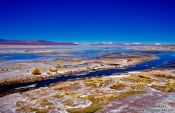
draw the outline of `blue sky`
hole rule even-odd
[[[175,0],[0,0],[0,39],[26,39],[39,40],[37,39],[56,41],[67,41],[88,43],[103,42],[136,42],[153,43],[157,42],[164,43],[175,43]]]

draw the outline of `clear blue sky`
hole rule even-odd
[[[0,0],[0,39],[30,39],[35,40],[39,39],[55,41],[61,41],[86,42],[100,42],[104,41],[121,42],[137,42],[152,43],[156,42],[165,43],[175,43],[175,0]]]

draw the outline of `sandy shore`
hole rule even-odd
[[[155,46],[137,46],[133,47],[133,49],[138,50],[150,50],[161,51],[159,50],[168,51],[174,51],[175,50],[175,46],[174,45],[170,46],[164,46],[166,45],[162,46],[164,45],[159,45]]]

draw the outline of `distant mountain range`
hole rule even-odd
[[[109,45],[114,46],[175,46],[175,44],[167,44],[153,43],[148,44],[142,43],[120,43],[106,42],[100,42],[102,43],[89,44],[91,45],[98,46],[107,45],[111,46]]]
[[[79,44],[71,42],[55,42],[43,40],[12,40],[0,39],[0,45],[79,45]]]
[[[90,44],[84,44],[69,42],[57,42],[42,40],[12,40],[0,39],[0,45],[86,45],[101,46],[105,45],[109,46],[107,45],[112,46],[160,46],[163,44],[157,43],[150,44],[138,43],[117,43],[109,42],[105,42]],[[169,46],[171,45],[166,45]]]
[[[148,45],[159,45],[157,43],[156,44],[143,44],[143,43],[112,43],[112,42],[102,42],[102,43],[90,44],[95,46],[95,45],[98,46],[98,45],[114,45],[115,46],[116,45],[116,46],[146,46],[147,45],[148,46]],[[160,45],[160,44],[159,44]]]

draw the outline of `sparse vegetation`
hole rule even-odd
[[[20,107],[24,105],[26,103],[22,101],[17,101],[16,104],[17,107]]]
[[[133,89],[129,90],[125,92],[121,92],[116,98],[117,99],[121,99],[126,97],[129,96],[137,94],[142,94],[146,93],[146,91],[140,90],[131,90]]]
[[[69,113],[93,113],[97,111],[103,107],[103,106],[107,104],[105,103],[99,103],[97,104],[92,104],[91,106],[84,108],[71,108],[67,110]]]
[[[126,85],[120,83],[117,83],[113,84],[109,87],[112,89],[121,89],[126,87]]]
[[[118,73],[114,73],[111,77],[96,77],[87,79],[81,78],[82,79],[71,80],[55,83],[49,86],[22,92],[18,94],[20,96],[21,101],[16,102],[16,106],[12,108],[14,108],[14,112],[30,112],[43,113],[52,112],[51,110],[55,110],[54,112],[59,112],[80,113],[93,113],[98,111],[103,108],[112,101],[117,101],[121,99],[126,99],[127,102],[131,98],[127,98],[128,96],[137,95],[132,99],[136,98],[136,102],[138,101],[137,94],[143,94],[147,92],[150,86],[155,89],[165,92],[175,92],[175,81],[173,78],[173,74],[166,74],[166,70],[163,74],[161,69],[160,71],[148,70],[143,72],[123,73],[120,77],[114,75],[118,75]],[[95,65],[99,63],[96,67],[91,66],[95,69],[98,69],[103,66],[108,70],[113,65],[120,65],[120,61],[124,64],[128,62],[132,63],[133,62],[137,63],[137,58],[121,59],[112,59],[104,58],[103,60],[99,59],[93,60],[71,60],[71,63],[69,65],[69,60],[64,60],[58,59],[57,62],[48,62],[49,64],[47,66],[53,65],[53,67],[47,68],[49,67],[35,68],[27,74],[31,73],[34,75],[41,75],[42,73],[41,69],[45,70],[46,68],[49,72],[47,74],[43,74],[43,76],[33,76],[31,77],[25,76],[24,79],[19,77],[18,81],[14,81],[17,83],[21,82],[22,83],[28,81],[37,81],[45,79],[54,77],[54,75],[61,75],[69,72],[73,73],[75,68],[75,71],[79,73],[81,69],[86,71],[87,67],[92,65],[89,63],[93,63]],[[57,74],[53,73],[59,71],[62,65],[66,67]],[[83,69],[81,66],[86,66],[86,62],[89,65]],[[6,82],[13,81],[11,80],[7,80]],[[148,95],[144,95],[143,98],[144,98]],[[111,66],[109,68],[104,66]],[[148,97],[151,91],[155,90],[150,90]]]
[[[100,95],[88,95],[86,98],[91,101],[92,101],[92,103],[89,107],[83,108],[72,108],[67,110],[68,112],[73,113],[93,113],[104,107],[106,105],[112,100],[117,99],[121,99],[126,97],[129,96],[137,94],[142,94],[146,92],[144,91],[134,90],[131,90],[117,94],[114,94],[110,96]]]
[[[175,87],[175,79],[170,79],[168,82],[168,84]]]
[[[58,61],[62,61],[62,58],[57,58],[54,60]]]
[[[33,111],[33,110],[32,106],[28,105],[24,105],[16,109],[17,112],[29,112]]]
[[[66,95],[63,93],[59,93],[52,96],[55,98],[62,98]]]
[[[35,106],[33,106],[25,102],[21,101],[17,101],[16,104],[17,109],[15,110],[18,112],[28,112],[43,113],[48,113],[50,109],[46,108],[45,108],[45,106],[48,106],[50,108],[52,108],[51,104],[52,105],[54,104],[52,103],[46,99],[44,99],[40,101],[40,104],[43,106],[44,106],[44,107],[43,107],[39,107],[39,108]]]
[[[58,70],[59,69],[55,66],[52,67],[48,69],[50,70],[48,71],[53,72],[57,72]]]
[[[159,90],[165,92],[174,92],[174,87],[173,87],[169,85],[162,85],[164,86],[156,85],[152,85],[152,89],[153,88],[157,90]]]
[[[141,88],[148,85],[147,83],[141,82],[137,82],[139,83],[135,83],[130,86],[132,89],[136,89]]]
[[[41,69],[37,68],[35,68],[32,70],[32,74],[35,75],[41,75],[42,74]]]
[[[79,94],[78,92],[72,91],[63,91],[63,92],[53,95],[53,97],[58,98],[62,98],[67,95],[73,96]]]
[[[111,81],[111,79],[107,79],[97,78],[93,78],[91,79],[85,80],[84,84],[85,82],[85,85],[98,88],[99,87],[104,86],[110,83]]]
[[[16,110],[18,112],[22,112],[22,113],[26,112],[30,112],[41,113],[48,113],[49,111],[49,109],[45,108],[37,108],[33,107],[30,105],[25,105],[21,107]]]
[[[172,78],[173,77],[169,74],[161,72],[157,73],[153,73],[153,76],[160,77],[168,78]]]
[[[148,84],[153,82],[157,80],[153,79],[152,79],[148,77],[140,75],[131,75],[133,76],[126,77],[121,80],[132,82],[136,82],[139,83],[137,82],[147,83]]]
[[[69,90],[73,88],[75,86],[80,85],[76,83],[73,84],[61,84],[57,86],[54,87],[54,90]]]
[[[133,58],[127,58],[127,62],[133,61]]]
[[[74,104],[74,103],[72,99],[66,99],[66,101],[65,99],[63,103],[68,106],[72,106],[73,108]]]
[[[174,92],[175,90],[175,80],[174,79],[170,79],[165,85],[152,85],[151,87],[157,90],[159,90],[165,92]]]
[[[42,99],[41,101],[40,99],[40,104],[43,106],[49,106],[54,104],[47,99]]]

